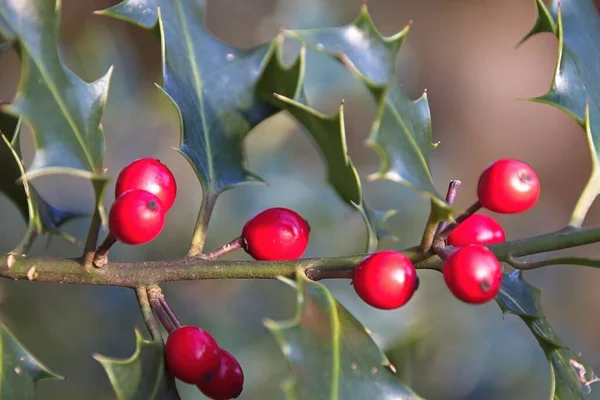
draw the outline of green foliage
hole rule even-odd
[[[20,132],[22,124],[21,120],[9,114],[0,113],[0,167],[0,192],[4,193],[17,207],[22,216],[28,223],[26,235],[14,251],[16,253],[22,253],[29,242],[34,239],[36,235],[46,233],[59,235],[70,241],[76,241],[71,236],[59,231],[60,226],[68,221],[83,215],[65,211],[52,206],[45,201],[29,183],[25,173],[20,154]]]
[[[36,152],[26,174],[27,178],[56,173],[85,177],[92,180],[96,196],[97,208],[103,213],[101,198],[105,184],[103,163],[104,149],[104,135],[100,122],[107,96],[112,67],[104,77],[92,83],[85,83],[61,62],[58,50],[58,24],[60,8],[56,1],[36,0],[4,1],[0,4],[0,33],[6,40],[17,43],[21,60],[21,76],[17,96],[11,104],[3,106],[1,110],[24,118],[30,125],[35,137]]]
[[[133,355],[127,359],[110,358],[97,354],[93,356],[104,368],[109,378],[119,400],[151,400],[156,399],[175,400],[179,399],[172,377],[165,373],[163,346],[162,341],[145,341],[136,329],[136,349]]]
[[[550,32],[558,38],[558,60],[553,80],[549,92],[532,100],[551,105],[561,110],[574,119],[583,127],[587,135],[592,158],[592,171],[591,176],[575,208],[570,222],[571,226],[581,226],[588,210],[600,192],[600,89],[598,77],[600,77],[600,66],[597,61],[600,50],[600,17],[593,0],[576,0],[564,2],[552,0],[547,7],[542,0],[537,0],[537,18],[534,27],[524,40],[538,33]]]
[[[340,27],[309,30],[285,31],[288,36],[301,40],[315,50],[326,54],[342,63],[350,72],[366,85],[377,103],[377,114],[373,122],[368,144],[372,148],[377,151],[381,159],[380,171],[371,175],[371,179],[386,179],[403,184],[431,198],[441,220],[449,218],[451,210],[442,197],[435,188],[429,165],[430,156],[435,146],[431,141],[431,119],[426,94],[412,102],[403,91],[395,75],[394,68],[396,56],[408,31],[408,26],[396,35],[386,38],[376,29],[370,16],[366,5],[363,5],[360,14],[353,23]],[[365,49],[368,49],[369,56],[365,58]]]
[[[25,349],[6,327],[4,324],[0,323],[0,351],[2,358],[2,372],[0,375],[0,398],[5,399],[13,399],[32,400],[36,399],[36,383],[42,380],[51,379],[56,379],[61,380],[65,378],[58,375],[49,370],[43,365]]]
[[[310,280],[299,271],[296,282],[285,279],[284,282],[297,289],[297,312],[294,318],[288,321],[278,322],[266,319],[265,324],[275,337],[290,367],[293,376],[284,383],[284,389],[288,399],[301,399],[328,400],[374,398],[381,399],[421,399],[399,381],[393,372],[393,368],[387,359],[370,336],[365,327],[340,304],[322,284]]]
[[[194,169],[206,194],[215,196],[236,185],[261,179],[247,170],[243,140],[253,127],[276,112],[274,108],[258,98],[254,90],[255,84],[266,62],[280,46],[280,39],[251,49],[241,50],[227,45],[216,38],[205,28],[205,3],[201,0],[160,1],[156,0],[126,1],[101,13],[123,19],[147,28],[155,28],[157,24],[162,47],[164,90],[178,110],[181,118],[181,151]],[[292,70],[291,79],[299,74]]]
[[[541,305],[541,290],[531,285],[523,279],[521,271],[516,271],[509,274],[504,274],[501,291],[496,299],[503,312],[519,316],[528,326],[538,341],[550,364],[551,382],[551,399],[557,400],[576,399],[584,399],[582,392],[582,386],[588,386],[599,380],[588,363],[582,360],[581,356],[569,349],[555,332],[544,315]]]

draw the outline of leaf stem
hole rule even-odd
[[[146,286],[139,286],[135,288],[137,300],[145,322],[153,340],[155,341],[162,340],[159,327],[155,318],[154,317],[150,304]]]
[[[214,260],[226,254],[241,248],[245,248],[246,244],[244,239],[241,237],[239,237],[226,244],[221,247],[207,253],[201,256],[204,259],[210,260]]]
[[[203,196],[192,239],[189,251],[188,252],[188,257],[194,257],[202,255],[209,223],[218,195],[209,193],[208,191],[203,189]]]
[[[149,299],[150,304],[152,309],[157,316],[168,333],[171,333],[176,327],[169,314],[163,306],[160,298],[164,299],[164,296],[159,286],[155,284],[148,286],[147,292]]]
[[[90,223],[90,226],[84,248],[82,259],[84,267],[88,268],[92,266],[97,244],[99,232],[102,220],[99,208],[100,207],[96,207]]]
[[[439,218],[436,212],[436,206],[432,200],[431,202],[430,211],[428,219],[426,224],[424,230],[419,248],[420,251],[424,253],[428,252],[431,248],[435,237],[438,225],[440,222]]]

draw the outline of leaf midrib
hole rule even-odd
[[[210,142],[209,130],[206,121],[204,98],[202,92],[202,82],[199,71],[200,71],[199,67],[196,61],[196,56],[188,26],[182,6],[181,0],[175,0],[174,2],[181,25],[181,30],[183,34],[194,82],[194,88],[199,102],[200,114],[204,139],[206,145],[205,147],[208,163],[208,172],[209,188],[211,187],[214,180],[215,182],[212,149]]]
[[[426,173],[430,183],[433,185],[433,181],[429,167],[427,162],[424,157],[423,153],[419,146],[401,117],[394,107],[390,103],[387,98],[388,97],[387,92],[383,100],[386,102],[386,106],[390,109],[394,117],[398,122],[402,129],[401,130],[405,135],[415,151],[416,151],[418,157]]]
[[[27,42],[22,40],[18,40],[26,50],[28,57],[34,62],[46,84],[49,90],[55,99],[59,108],[73,131],[86,158],[89,164],[91,171],[96,172],[93,159],[89,153],[80,131],[71,116],[66,105],[55,84],[42,64],[39,59],[38,61],[30,50]],[[7,20],[6,14],[0,6],[0,14]],[[61,68],[65,66],[60,62],[60,58],[58,58]],[[65,73],[65,78],[69,80],[67,75]],[[15,35],[20,38],[20,35]]]

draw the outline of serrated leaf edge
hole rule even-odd
[[[137,328],[135,328],[136,344],[136,348],[132,356],[126,359],[121,359],[109,357],[96,353],[92,354],[92,357],[102,365],[109,378],[112,387],[119,399],[124,399],[123,393],[120,392],[115,384],[116,378],[113,371],[105,366],[111,363],[124,365],[133,362],[140,354],[144,345],[149,345],[154,342],[145,340]],[[164,373],[164,363],[161,362],[160,373],[153,389],[151,398],[153,400],[159,388],[162,377]]]

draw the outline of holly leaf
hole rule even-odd
[[[25,174],[28,179],[49,174],[68,174],[87,178],[91,180],[95,191],[98,210],[103,215],[101,199],[106,182],[103,165],[104,145],[104,135],[100,122],[106,100],[112,68],[103,77],[92,83],[84,82],[61,62],[58,49],[59,44],[58,31],[60,4],[52,0],[5,0],[0,3],[0,33],[6,40],[16,43],[21,59],[21,75],[16,97],[11,104],[3,105],[0,110],[23,118],[32,128],[36,148],[33,160]]]
[[[104,368],[109,378],[113,388],[119,400],[157,400],[180,399],[172,377],[166,373],[164,362],[164,351],[162,341],[145,341],[136,328],[136,349],[133,355],[127,359],[116,359],[96,354],[92,355]]]
[[[284,391],[289,399],[304,400],[331,400],[364,398],[391,399],[421,399],[414,392],[399,381],[393,373],[393,368],[383,353],[377,346],[363,325],[338,303],[324,285],[307,279],[303,272],[298,270],[296,282],[283,279],[297,290],[297,312],[295,317],[289,321],[277,322],[267,319],[264,324],[274,335],[289,365],[291,376],[283,385]]]
[[[541,305],[541,290],[533,286],[523,279],[522,271],[517,270],[509,274],[504,274],[501,289],[496,299],[498,304],[505,314],[509,313],[519,316],[528,326],[537,340],[549,361],[551,377],[551,394],[550,399],[557,400],[585,399],[582,390],[583,386],[588,389],[591,384],[599,380],[589,364],[582,359],[580,354],[577,354],[567,347],[559,336],[553,329],[544,315]]]
[[[0,376],[0,397],[4,399],[36,400],[36,383],[42,380],[49,379],[65,380],[65,378],[58,375],[51,371],[41,363],[25,349],[23,345],[17,340],[4,324],[0,323],[0,351],[2,358],[2,372]]]
[[[385,220],[395,214],[394,210],[383,212],[371,209],[364,204],[360,177],[349,156],[347,148],[342,104],[337,114],[333,116],[324,115],[306,105],[307,100],[302,89],[305,67],[305,48],[302,47],[296,60],[289,66],[284,66],[279,51],[274,53],[267,61],[263,73],[257,83],[256,88],[258,94],[266,101],[282,110],[286,110],[303,125],[319,152],[326,165],[328,182],[343,201],[357,210],[363,218],[367,227],[367,252],[376,251],[378,240],[385,237],[394,239],[384,228]]]
[[[370,179],[386,179],[403,184],[430,198],[440,220],[449,219],[452,210],[435,188],[429,165],[431,153],[436,147],[431,140],[431,119],[426,94],[415,101],[410,100],[395,77],[395,58],[409,30],[409,25],[396,35],[385,37],[377,30],[369,14],[367,6],[363,5],[359,16],[350,24],[339,27],[309,30],[284,31],[286,35],[300,40],[315,50],[327,54],[340,62],[356,77],[366,85],[377,103],[377,112],[367,144],[379,154],[381,161],[380,171],[369,176]]]
[[[593,0],[576,0],[564,1],[552,0],[547,7],[542,0],[537,0],[536,4],[537,16],[535,24],[531,31],[523,40],[542,32],[550,32],[558,38],[558,59],[550,90],[544,95],[530,100],[551,105],[561,110],[574,119],[583,127],[588,139],[592,160],[592,172],[589,180],[574,209],[569,225],[578,227],[582,225],[588,210],[600,192],[600,66],[597,61],[600,54],[600,16]]]
[[[84,214],[62,210],[48,204],[44,199],[30,184],[26,176],[20,153],[20,132],[22,125],[22,120],[11,115],[0,112],[0,171],[0,192],[4,193],[17,207],[22,216],[27,222],[27,230],[21,242],[12,252],[22,254],[27,251],[27,247],[37,235],[49,233],[60,236],[71,242],[76,242],[75,238],[65,233],[60,231],[60,227],[68,221],[85,216]]]
[[[182,129],[180,151],[193,167],[206,193],[214,197],[233,186],[261,179],[247,169],[243,140],[250,130],[259,123],[275,113],[276,109],[258,97],[255,92],[255,84],[264,69],[265,63],[282,44],[281,36],[270,43],[245,50],[234,48],[222,42],[210,33],[205,26],[205,2],[201,0],[127,0],[100,13],[126,20],[150,29],[158,25],[162,46],[164,90],[179,111]]]

